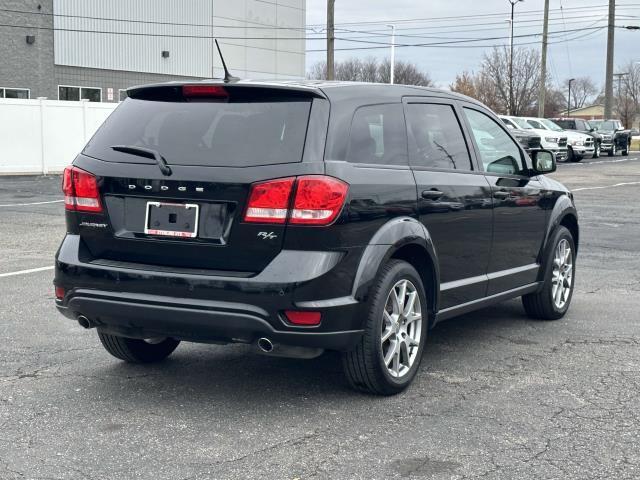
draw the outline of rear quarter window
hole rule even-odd
[[[402,104],[381,104],[360,107],[355,112],[352,120],[347,151],[347,161],[353,163],[384,165],[408,165],[407,139],[403,108]]]
[[[172,165],[244,167],[298,162],[302,159],[311,104],[311,100],[302,99],[262,102],[173,102],[142,100],[128,98],[118,107],[83,150],[86,155],[108,161],[127,162],[145,162],[145,159],[114,151],[109,147],[116,145],[136,146],[156,150]]]

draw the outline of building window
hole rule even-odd
[[[10,88],[0,87],[0,98],[23,99],[30,99],[30,90],[22,88]]]
[[[87,100],[91,102],[102,102],[102,91],[100,88],[65,86],[59,86],[58,100],[63,100],[72,101]]]
[[[126,89],[120,89],[119,92],[119,101],[121,102],[128,98],[128,94]]]

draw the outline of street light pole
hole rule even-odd
[[[569,79],[568,85],[568,89],[567,112],[567,116],[570,117],[571,115],[571,85],[575,80],[575,78],[571,78],[573,79]]]
[[[513,87],[513,64],[514,32],[514,11],[516,3],[522,2],[525,0],[509,0],[511,7],[511,18],[510,25],[511,23],[510,42],[510,56],[509,79],[509,106],[508,111],[509,115],[514,115],[513,106],[514,102]]]
[[[394,84],[395,78],[395,25],[391,24],[386,25],[391,28],[391,46],[390,69],[390,84]]]

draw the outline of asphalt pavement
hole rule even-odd
[[[343,378],[338,355],[329,354],[311,361],[265,358],[245,347],[184,344],[165,362],[150,366],[132,366],[117,361],[103,350],[94,331],[86,331],[55,312],[51,266],[56,249],[65,232],[59,177],[0,177],[0,479],[315,479],[512,479],[640,479],[640,155],[561,164],[553,176],[574,189],[582,231],[573,304],[566,318],[554,323],[528,320],[519,301],[512,301],[442,323],[431,332],[420,372],[407,392],[387,399],[351,392]]]

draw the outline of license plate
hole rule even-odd
[[[152,235],[185,238],[195,238],[198,233],[198,228],[199,206],[196,204],[183,204],[156,202],[147,202],[144,234]]]

